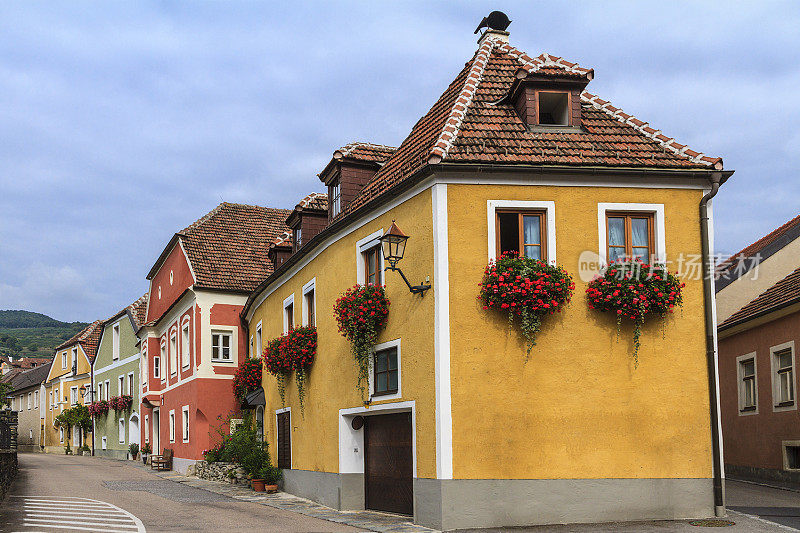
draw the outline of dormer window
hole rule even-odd
[[[553,92],[537,91],[538,106],[537,113],[539,125],[552,126],[570,126],[570,94],[567,92]]]
[[[329,197],[331,198],[331,217],[335,217],[340,213],[341,209],[341,184],[339,180],[336,180],[330,187]]]
[[[298,228],[294,230],[294,233],[293,238],[294,242],[295,250],[298,250],[302,245],[302,232],[301,228],[298,227]]]

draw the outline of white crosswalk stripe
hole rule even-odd
[[[45,532],[62,533],[67,530],[76,531],[119,533],[145,533],[145,529],[140,519],[128,512],[112,504],[87,498],[32,496],[8,496],[4,505],[4,512],[13,517],[13,532]]]

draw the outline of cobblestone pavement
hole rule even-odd
[[[429,533],[435,530],[413,524],[408,517],[372,511],[338,511],[303,498],[280,492],[275,494],[257,493],[243,486],[189,477],[171,471],[169,472],[153,472],[160,477],[185,486],[200,489],[238,500],[252,502],[313,517],[381,533]]]

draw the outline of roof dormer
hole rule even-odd
[[[296,252],[304,243],[310,240],[324,229],[328,221],[328,196],[323,193],[311,193],[298,203],[292,212],[286,220],[286,225],[292,230],[292,252]]]

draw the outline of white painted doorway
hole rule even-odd
[[[160,409],[156,407],[153,411],[153,416],[152,453],[157,455],[160,454]]]
[[[129,419],[128,429],[129,433],[128,438],[128,444],[140,444],[139,415],[135,412],[133,412]]]

